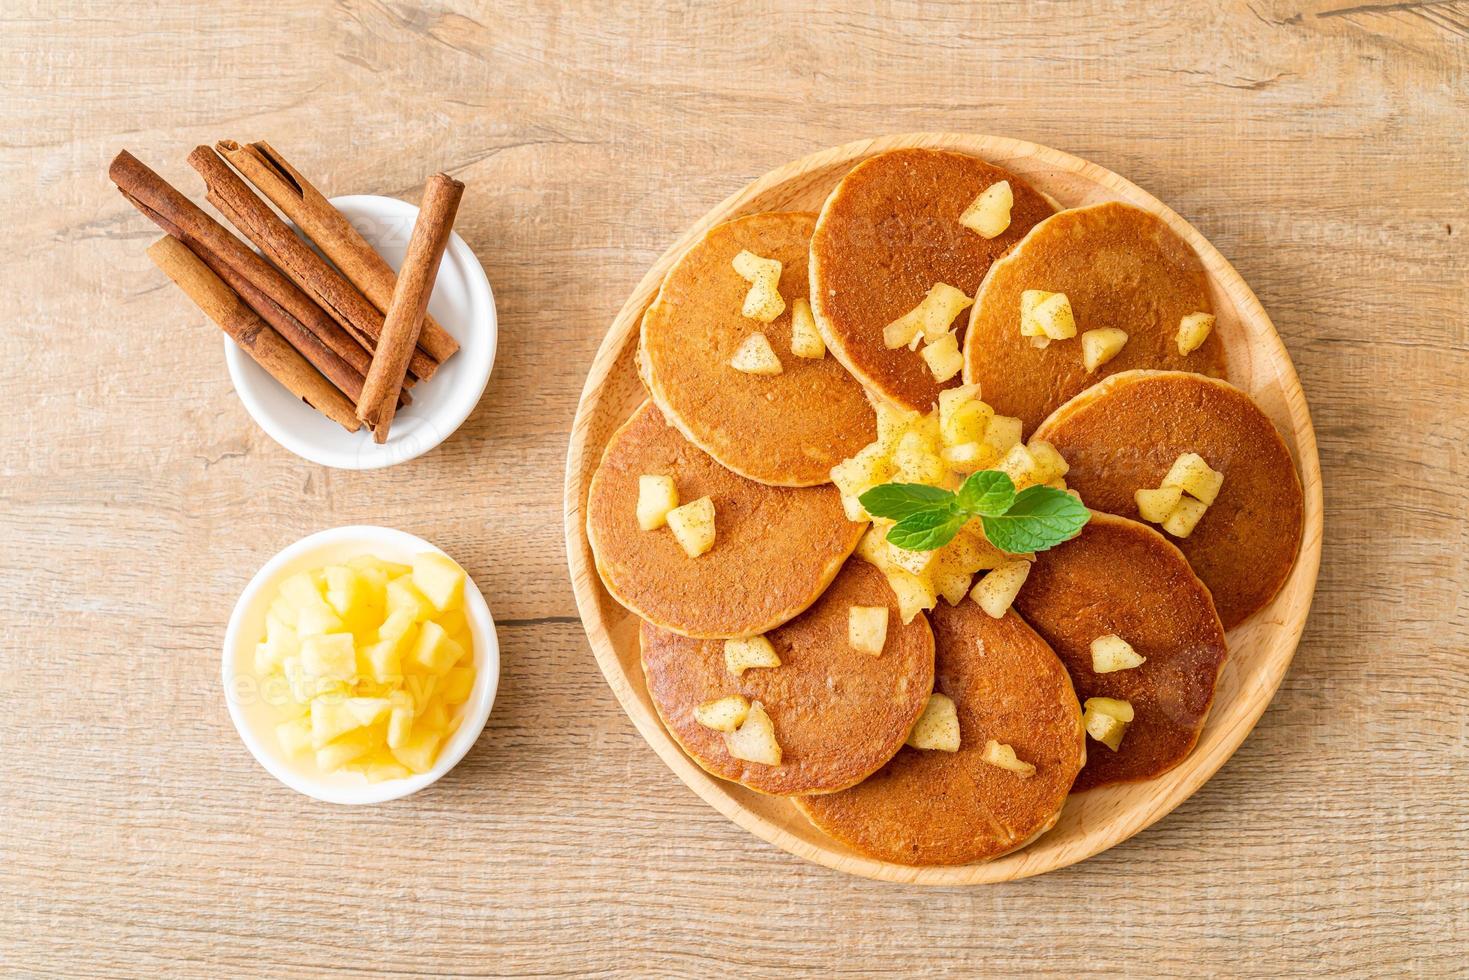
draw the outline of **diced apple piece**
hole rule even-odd
[[[280,585],[280,594],[289,605],[298,611],[306,608],[326,606],[326,601],[321,590],[310,574],[303,572],[287,577]]]
[[[318,749],[346,733],[364,727],[355,711],[349,708],[346,698],[319,697],[311,702],[310,715],[310,726],[312,746]]]
[[[1002,619],[1026,580],[1030,570],[1030,562],[1016,559],[1005,563],[990,571],[975,585],[970,595],[991,618]]]
[[[312,729],[309,717],[298,717],[275,725],[276,739],[289,758],[299,755],[312,748]]]
[[[843,495],[857,496],[869,489],[889,480],[893,472],[893,466],[888,457],[889,447],[885,447],[881,442],[873,442],[848,459],[835,465],[830,472],[831,479]]]
[[[346,626],[334,610],[323,601],[320,605],[308,606],[297,610],[297,633],[303,640],[308,637],[346,632]]]
[[[372,784],[403,778],[411,775],[410,770],[395,760],[389,752],[380,749],[369,753],[347,764],[345,768],[351,771],[360,773]]]
[[[1022,440],[1023,424],[1019,418],[996,415],[989,420],[982,441],[993,448],[998,455],[1002,456]]]
[[[921,419],[925,417],[911,410],[895,407],[886,403],[879,403],[875,408],[877,431],[876,443],[883,454],[890,454],[896,446],[901,437],[906,433]]]
[[[442,554],[431,552],[414,555],[412,567],[412,582],[439,613],[462,607],[466,576],[464,570],[452,559]]]
[[[732,266],[739,276],[752,284],[761,278],[772,277],[778,279],[782,273],[783,265],[779,260],[762,257],[748,250],[743,250],[732,259]]]
[[[741,677],[746,669],[762,668],[772,668],[781,666],[781,661],[771,642],[764,635],[741,639],[725,639],[723,649],[726,671],[732,676]]]
[[[777,375],[782,373],[782,365],[765,334],[757,331],[747,336],[736,351],[729,363],[732,368],[743,373],[755,375]]]
[[[948,333],[950,325],[958,314],[972,305],[973,300],[962,291],[941,281],[934,285],[916,307],[884,328],[884,343],[890,349],[896,349],[911,344],[920,333],[924,339],[931,343]]]
[[[415,703],[411,694],[402,690],[398,690],[389,695],[391,705],[386,733],[386,744],[391,748],[398,748],[405,744],[412,731],[413,722],[417,712]]]
[[[277,595],[270,605],[267,615],[267,623],[273,617],[283,625],[295,628],[297,613],[296,608],[286,600],[283,596]]]
[[[1162,524],[1163,530],[1180,539],[1189,537],[1206,512],[1208,505],[1200,501],[1184,496],[1179,501]]]
[[[1035,774],[1036,768],[1033,764],[1019,760],[1012,746],[991,739],[987,741],[981,757],[984,762],[997,767],[1014,773],[1023,778],[1027,778]]]
[[[436,611],[433,605],[414,584],[410,575],[392,579],[388,584],[386,591],[386,609],[390,617],[395,613],[404,613],[415,622],[422,623],[432,618]]]
[[[988,404],[978,400],[969,400],[954,407],[946,414],[941,413],[940,427],[942,443],[947,446],[954,446],[983,441],[995,415],[994,411]]]
[[[888,629],[889,610],[886,606],[872,607],[852,606],[849,610],[849,644],[853,649],[876,656],[881,654],[885,646]]]
[[[966,475],[991,466],[998,460],[993,448],[979,442],[972,442],[945,447],[940,454],[941,460],[952,470]]]
[[[1113,634],[1107,634],[1096,638],[1090,644],[1093,671],[1098,674],[1114,672],[1137,667],[1144,663],[1146,659],[1137,653],[1127,641]]]
[[[1063,293],[1027,289],[1022,295],[1022,314],[1021,335],[1056,340],[1068,339],[1076,336],[1077,329],[1073,312],[1068,297]]]
[[[744,301],[742,309],[742,316],[765,323],[772,322],[785,311],[785,302],[777,289],[783,266],[778,260],[763,258],[743,249],[732,262],[735,271],[751,284]]]
[[[301,665],[305,673],[312,677],[334,680],[350,680],[356,675],[356,662],[354,642],[351,634],[335,633],[307,637],[301,643]]]
[[[1039,338],[1045,341],[1038,346],[1045,346],[1049,344],[1049,340],[1046,336],[1044,330],[1035,315],[1035,311],[1044,300],[1056,294],[1043,290],[1031,289],[1022,291],[1020,306],[1020,317],[1019,324],[1021,337]]]
[[[1105,745],[1114,752],[1118,750],[1128,724],[1132,721],[1133,715],[1132,706],[1125,701],[1107,698],[1088,698],[1084,705],[1083,724],[1089,736]]]
[[[822,359],[825,355],[826,349],[824,341],[815,323],[809,302],[805,297],[797,297],[792,302],[792,330],[791,349],[794,356],[810,359]]]
[[[372,751],[381,744],[381,736],[375,732],[364,729],[360,729],[348,733],[316,749],[315,756],[318,768],[325,772],[332,772]]]
[[[693,709],[693,716],[697,723],[712,730],[729,733],[737,730],[746,719],[750,708],[750,703],[744,696],[735,694],[702,703]]]
[[[977,196],[960,217],[960,224],[974,231],[986,239],[993,239],[1003,233],[1010,226],[1013,203],[1013,193],[1008,180],[1003,180],[989,186]]]
[[[714,545],[716,536],[715,523],[715,508],[712,500],[708,495],[669,511],[666,517],[669,528],[679,545],[689,558],[696,558],[709,551]]]
[[[345,564],[372,580],[380,587],[384,587],[390,579],[411,573],[410,566],[384,560],[371,555],[359,555],[347,560]]]
[[[437,733],[416,728],[397,748],[390,746],[390,750],[395,759],[414,773],[424,773],[432,768],[442,736]]]
[[[1081,340],[1084,366],[1088,373],[1094,372],[1100,367],[1114,358],[1123,348],[1128,340],[1128,333],[1118,328],[1100,328],[1086,331],[1081,334]]]
[[[441,695],[436,695],[430,699],[420,712],[415,720],[415,730],[429,731],[442,734],[447,730],[449,722],[448,712]]]
[[[471,667],[456,666],[450,669],[444,676],[440,686],[439,693],[447,705],[457,705],[467,701],[473,689],[475,677],[475,670]]]
[[[1207,505],[1214,502],[1222,486],[1224,476],[1222,472],[1214,470],[1200,455],[1191,452],[1182,454],[1176,459],[1162,483],[1162,487],[1176,487]]]
[[[1131,704],[1126,700],[1100,696],[1086,699],[1083,706],[1084,710],[1092,710],[1115,718],[1125,723],[1131,723],[1135,717],[1135,713]]]
[[[940,486],[949,473],[942,459],[931,450],[929,441],[918,431],[909,431],[900,440],[891,460],[896,470],[896,478],[902,482],[919,483],[935,486]]]
[[[940,383],[950,380],[963,369],[963,356],[959,349],[957,335],[950,331],[924,347],[920,355],[929,368],[935,380]]]
[[[463,651],[436,622],[430,621],[423,624],[408,661],[424,668],[432,674],[439,675],[446,673],[459,659]]]
[[[782,751],[776,739],[772,721],[758,700],[750,704],[747,714],[737,729],[724,735],[726,750],[735,758],[760,764],[775,766],[781,763]]]
[[[899,605],[900,618],[904,624],[910,623],[919,612],[934,608],[937,602],[937,595],[930,585],[920,577],[895,567],[888,567],[885,572],[890,587],[894,593]]]
[[[1208,313],[1197,312],[1186,315],[1181,319],[1176,338],[1177,346],[1181,356],[1187,356],[1203,344],[1215,325],[1215,316]]]
[[[981,391],[981,386],[976,383],[940,390],[938,398],[938,409],[941,432],[946,426],[953,412],[963,404],[980,399]]]
[[[1140,517],[1145,521],[1160,524],[1167,519],[1181,498],[1182,490],[1177,487],[1164,487],[1157,489],[1138,489],[1134,494]]]
[[[355,570],[344,565],[327,566],[324,571],[327,584],[325,598],[328,604],[341,616],[345,618],[356,608],[373,605],[367,581]]]
[[[358,720],[358,727],[367,727],[381,721],[386,721],[388,713],[391,707],[391,701],[386,697],[352,697],[343,700],[342,704],[344,708]]]
[[[899,547],[889,542],[887,548],[887,560],[890,565],[917,576],[922,576],[935,557],[935,551],[913,551]]]
[[[1017,491],[1024,489],[1043,481],[1038,479],[1040,468],[1030,451],[1024,445],[1017,443],[1008,452],[996,468],[1010,477]]]
[[[882,526],[875,525],[864,533],[854,551],[856,555],[880,570],[886,571],[889,567],[888,554],[889,546],[884,537],[893,522],[883,522]]]
[[[401,656],[409,651],[417,638],[418,626],[414,611],[404,608],[391,612],[378,628],[378,641],[389,643],[392,649]]]
[[[1059,451],[1048,441],[1032,438],[1027,447],[1036,464],[1036,478],[1039,482],[1048,484],[1065,476],[1070,470],[1069,465]]]
[[[942,692],[933,692],[907,738],[906,744],[917,749],[957,752],[961,745],[961,735],[956,705],[953,700]]]

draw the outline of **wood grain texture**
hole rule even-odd
[[[835,974],[1452,975],[1469,953],[1469,817],[1459,780],[1469,763],[1466,446],[1468,442],[1469,6],[1462,2],[1348,4],[1341,0],[1254,0],[1248,3],[718,6],[339,3],[68,5],[20,1],[0,10],[0,196],[13,245],[0,257],[0,373],[12,398],[0,424],[0,531],[9,547],[0,585],[0,971],[22,975],[568,974],[573,975]],[[919,130],[1004,134],[1061,148],[1127,176],[1186,216],[1249,281],[1287,343],[1312,408],[1326,488],[1323,562],[1313,611],[1292,668],[1249,740],[1203,789],[1150,830],[1076,867],[1008,886],[933,890],[867,882],[808,864],[750,836],[700,801],[648,750],[602,680],[575,615],[561,535],[561,472],[579,389],[609,320],[655,258],[713,204],[779,163],[852,139]],[[485,263],[501,310],[501,357],[480,408],[444,446],[413,462],[378,473],[329,472],[289,456],[252,425],[231,389],[213,329],[150,266],[143,251],[155,233],[104,181],[105,163],[124,145],[198,199],[187,148],[220,138],[267,138],[329,193],[382,193],[416,200],[424,175],[442,168],[468,185],[457,228]],[[223,624],[239,590],[265,557],[306,532],[355,521],[388,522],[429,538],[460,558],[485,591],[502,629],[503,685],[486,736],[452,776],[419,797],[365,810],[336,809],[293,795],[252,763],[230,726],[216,678]]]
[[[640,732],[679,777],[712,806],[761,838],[825,866],[885,881],[939,885],[996,883],[1049,872],[1095,855],[1160,820],[1215,773],[1249,733],[1284,677],[1304,628],[1318,574],[1322,541],[1322,485],[1315,436],[1303,391],[1282,341],[1248,285],[1202,235],[1168,207],[1115,173],[1052,148],[996,136],[926,133],[888,136],[825,149],[771,170],[704,214],[650,268],[613,320],[588,374],[569,444],[565,494],[567,547],[574,591],[598,665]],[[981,865],[914,868],[866,858],[815,829],[793,805],[712,777],[686,755],[662,723],[646,684],[635,617],[620,606],[600,581],[587,532],[587,500],[593,475],[612,436],[644,397],[633,370],[642,319],[672,264],[715,225],[752,212],[788,209],[817,210],[839,180],[853,167],[876,154],[913,147],[969,153],[1006,169],[1067,208],[1119,200],[1157,215],[1199,255],[1232,382],[1260,405],[1283,435],[1296,462],[1305,496],[1304,525],[1298,561],[1270,605],[1229,633],[1230,658],[1221,672],[1208,722],[1188,758],[1164,776],[1146,783],[1113,786],[1070,797],[1057,825],[1038,842]]]

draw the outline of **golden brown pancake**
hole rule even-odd
[[[727,470],[669,426],[651,403],[646,401],[610,439],[587,495],[587,532],[601,579],[615,599],[643,618],[675,632],[704,638],[758,635],[795,617],[821,595],[856,545],[865,525],[847,521],[835,487],[781,488],[755,483]],[[636,518],[639,477],[644,474],[673,476],[682,504],[710,495],[715,508],[716,541],[710,552],[689,559],[667,527],[643,532]]]
[[[1193,748],[1212,702],[1217,678],[1227,654],[1224,633],[1206,586],[1194,574],[1181,552],[1146,524],[1095,512],[1078,537],[1037,555],[1028,578],[1015,601],[1015,608],[1053,648],[1068,670],[1079,699],[1102,696],[1130,701],[1136,714],[1116,752],[1089,739],[1087,761],[1073,788],[1078,792],[1113,783],[1150,780],[1179,764]],[[1101,674],[1092,672],[1090,645],[1095,638],[1112,633],[1127,641],[1147,662],[1134,668]]]
[[[895,758],[867,780],[844,792],[794,801],[818,828],[869,857],[910,865],[956,865],[992,859],[1026,844],[1053,826],[1086,755],[1080,709],[1065,669],[1046,643],[1013,611],[1000,620],[991,619],[972,600],[953,606],[941,603],[932,613],[936,647],[935,687],[955,700],[960,722],[961,746],[957,753],[902,748]],[[1037,766],[1028,779],[982,761],[981,755],[990,738],[1013,747],[1019,759]]]
[[[1179,455],[1193,451],[1225,476],[1221,490],[1189,537],[1173,540],[1210,591],[1224,628],[1232,628],[1269,603],[1282,586],[1295,560],[1303,526],[1303,492],[1290,453],[1272,422],[1247,395],[1223,381],[1183,372],[1132,371],[1113,376],[1072,398],[1041,425],[1035,436],[1052,442],[1072,466],[1065,478],[1091,508],[1138,519],[1135,490],[1158,487]]]
[[[1170,369],[1224,377],[1224,352],[1217,333],[1212,333],[1198,350],[1180,356],[1175,339],[1182,317],[1193,312],[1212,312],[1203,265],[1190,246],[1157,217],[1134,206],[1111,202],[1061,212],[1038,224],[1012,252],[993,265],[972,308],[965,345],[964,381],[981,384],[984,398],[1000,414],[1019,417],[1028,433],[1066,400],[1108,375],[1139,368]],[[1066,293],[1074,313],[1078,337],[1054,342],[1040,350],[1019,333],[1021,294],[1030,289]],[[1128,334],[1128,342],[1114,358],[1090,374],[1084,368],[1080,333],[1098,328],[1120,328]]]
[[[931,409],[941,388],[959,385],[958,375],[940,386],[918,352],[885,347],[882,328],[913,309],[936,283],[944,282],[973,297],[991,264],[1054,209],[1024,179],[972,156],[940,150],[904,149],[873,156],[850,171],[826,200],[811,241],[811,300],[817,324],[831,352],[867,387],[899,405],[926,412]],[[1014,199],[1009,229],[989,240],[958,223],[961,215],[984,189],[1004,179],[1010,182]],[[966,319],[961,312],[952,326],[962,334]]]
[[[934,639],[926,618],[920,616],[903,626],[894,596],[881,573],[860,559],[852,559],[818,602],[802,615],[766,635],[782,661],[779,667],[748,669],[738,678],[726,672],[722,641],[689,639],[644,623],[641,634],[643,664],[649,693],[666,727],[691,757],[710,773],[771,795],[822,793],[845,789],[864,779],[895,755],[924,707],[933,684]],[[771,719],[783,757],[779,767],[746,762],[728,755],[722,735],[695,722],[692,711],[702,703],[735,693],[761,702]],[[853,606],[888,606],[889,627],[884,651],[877,656],[851,649],[848,640],[849,609]]]
[[[816,216],[810,213],[772,212],[745,216],[716,226],[680,257],[665,277],[659,295],[643,317],[639,357],[642,377],[661,413],[691,441],[728,468],[758,482],[784,486],[809,486],[829,482],[829,470],[871,441],[875,433],[875,415],[860,384],[830,354],[819,359],[798,358],[791,351],[792,300],[808,296],[809,243]],[[743,250],[783,263],[779,287],[787,309],[770,324],[743,317],[742,305],[750,284],[731,267],[733,258]],[[782,373],[770,377],[742,373],[729,366],[730,359],[749,335],[757,331],[766,335],[782,364]]]

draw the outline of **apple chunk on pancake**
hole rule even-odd
[[[1066,478],[1091,508],[1131,518],[1139,517],[1138,492],[1159,488],[1180,456],[1195,454],[1224,477],[1202,516],[1186,537],[1169,536],[1210,591],[1224,628],[1232,628],[1269,603],[1286,580],[1297,553],[1303,526],[1303,491],[1290,453],[1272,422],[1245,393],[1223,381],[1185,372],[1133,371],[1111,376],[1058,408],[1038,429],[1035,437],[1052,442],[1072,466]]]
[[[1155,215],[1130,205],[1110,202],[1058,213],[1040,222],[1009,254],[994,263],[974,301],[965,342],[964,382],[980,384],[996,412],[1021,418],[1027,433],[1067,400],[1105,376],[1136,368],[1170,369],[1223,377],[1226,362],[1219,336],[1211,333],[1197,350],[1181,355],[1177,339],[1182,319],[1195,313],[1213,313],[1204,267],[1192,248]],[[1022,310],[1028,290],[1065,294],[1077,331],[1120,330],[1127,341],[1106,360],[1090,369],[1081,339],[1033,338],[1022,333]]]
[[[1020,177],[971,155],[930,149],[904,149],[873,156],[850,171],[826,199],[811,242],[811,303],[816,322],[831,353],[868,388],[900,407],[926,412],[935,406],[939,390],[959,384],[957,376],[940,383],[919,350],[887,345],[883,329],[916,309],[934,287],[942,283],[972,298],[992,263],[1020,240],[1034,224],[1054,212],[1050,204]],[[989,238],[960,221],[984,191],[1002,181],[1009,184],[1012,200],[1006,229]],[[965,322],[962,314],[949,327],[960,341]]]
[[[724,468],[667,424],[652,402],[645,402],[611,438],[587,494],[587,531],[599,574],[611,595],[639,616],[675,632],[702,637],[741,637],[759,634],[796,616],[820,596],[856,545],[865,525],[848,521],[835,487],[785,488],[755,483]],[[687,550],[670,525],[644,530],[639,518],[640,485],[644,476],[671,477],[678,500],[703,505],[699,517],[700,547]],[[681,507],[667,514],[671,522]]]
[[[882,766],[899,750],[927,700],[933,684],[934,642],[927,620],[920,616],[906,626],[898,621],[896,602],[881,573],[859,559],[850,560],[823,596],[802,615],[764,635],[779,661],[771,666],[730,672],[723,641],[690,639],[645,623],[641,632],[642,659],[649,694],[663,722],[688,755],[710,773],[766,794],[785,795],[832,792],[852,786]],[[735,695],[762,706],[769,721],[779,761],[773,765],[734,755],[724,733],[699,720],[696,709]],[[849,636],[850,610],[855,607],[889,610],[889,626],[880,655],[852,647]]]
[[[1130,703],[1134,715],[1116,751],[1096,742],[1089,743],[1087,761],[1073,788],[1078,792],[1113,783],[1145,781],[1170,770],[1186,757],[1195,744],[1213,700],[1217,679],[1227,655],[1224,633],[1207,588],[1192,571],[1182,553],[1149,526],[1096,511],[1078,537],[1036,555],[1028,579],[1015,600],[1015,608],[1054,649],[1069,673],[1079,699],[1109,698]],[[1122,638],[1144,660],[1139,666],[1097,673],[1093,664],[1092,642],[1107,635]]]
[[[935,640],[935,691],[952,699],[958,715],[960,743],[956,752],[903,748],[892,761],[862,783],[838,794],[799,798],[796,803],[818,828],[868,857],[911,865],[953,865],[988,860],[1021,847],[1054,825],[1086,754],[1079,704],[1065,669],[1047,644],[1013,611],[996,620],[967,600],[954,607],[943,603],[931,613]]]
[[[808,213],[773,212],[748,215],[716,226],[677,259],[642,321],[638,364],[646,386],[663,415],[691,441],[728,468],[754,481],[783,486],[810,486],[828,482],[831,467],[859,450],[875,434],[875,414],[859,383],[830,356],[811,356],[810,337],[796,335],[795,320],[807,315],[809,243],[816,216]],[[779,313],[767,321],[747,316],[743,305],[753,284],[738,269],[748,267],[760,285],[774,279],[780,296]],[[753,372],[747,365],[752,345],[768,363]]]

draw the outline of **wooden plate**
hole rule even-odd
[[[1287,351],[1256,297],[1230,264],[1187,222],[1143,190],[1105,169],[1054,149],[1006,138],[924,133],[853,142],[814,154],[766,174],[712,209],[661,256],[621,308],[595,358],[578,407],[569,448],[565,488],[565,530],[575,597],[595,656],[612,689],[638,729],[664,762],[699,796],[746,830],[792,853],[838,870],[882,880],[944,885],[998,882],[1042,873],[1089,858],[1143,830],[1185,800],[1231,756],[1263,713],[1288,668],[1306,621],[1319,566],[1322,531],[1322,491],[1316,443],[1306,401]],[[1214,707],[1196,749],[1180,767],[1148,783],[1099,789],[1070,799],[1056,827],[1028,848],[988,863],[949,867],[913,868],[865,858],[818,832],[787,800],[763,796],[708,775],[685,755],[661,725],[647,693],[641,670],[636,618],[612,600],[600,584],[586,536],[584,509],[588,486],[608,437],[644,398],[634,361],[641,317],[675,258],[715,224],[746,213],[786,209],[818,211],[831,188],[858,162],[877,153],[901,147],[941,148],[974,154],[1017,173],[1068,208],[1117,199],[1156,213],[1195,248],[1206,267],[1231,381],[1252,395],[1280,429],[1298,464],[1306,494],[1302,548],[1290,578],[1271,605],[1228,634],[1231,654],[1219,682]]]

